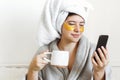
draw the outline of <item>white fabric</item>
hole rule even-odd
[[[84,0],[47,0],[46,4],[41,16],[42,16],[41,19],[40,26],[38,34],[38,38],[39,46],[41,46],[49,43],[57,38],[60,38],[61,31],[61,27],[64,21],[68,15],[69,12],[75,13],[79,15],[84,18],[85,21],[87,21],[88,14],[90,9],[92,8],[91,5]]]

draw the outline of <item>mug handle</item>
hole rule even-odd
[[[46,58],[42,58],[46,61],[49,62],[50,62],[52,61]],[[52,54],[52,52],[46,52],[43,54]]]

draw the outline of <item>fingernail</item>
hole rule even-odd
[[[97,49],[100,50],[100,48]]]
[[[101,48],[104,48],[102,45]]]

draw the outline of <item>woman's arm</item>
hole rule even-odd
[[[109,59],[108,50],[106,49],[102,46],[101,48],[98,48],[98,53],[94,52],[93,56],[92,57],[93,71],[93,76],[94,80],[105,80],[106,74],[105,76],[105,71],[106,67],[109,62]],[[98,56],[99,53],[100,56]]]
[[[44,68],[46,64],[47,66],[48,62],[43,59],[43,58],[47,57],[46,54],[45,55],[43,51],[41,54],[35,56],[31,62],[31,63],[28,70],[27,76],[27,80],[38,80],[38,72]]]
[[[38,71],[30,71],[29,69],[27,76],[26,75],[27,79],[25,80],[38,80]]]

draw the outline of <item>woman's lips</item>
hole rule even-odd
[[[79,38],[80,34],[70,34],[75,38]]]

